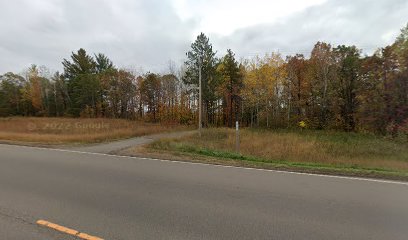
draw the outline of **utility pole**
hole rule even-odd
[[[202,132],[201,134],[202,130],[202,78],[201,74],[202,68],[202,60],[200,56],[199,61],[199,124],[199,135],[201,138]]]

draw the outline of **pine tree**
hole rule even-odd
[[[86,107],[91,108],[95,111],[98,103],[101,101],[101,94],[100,83],[99,79],[95,74],[97,71],[96,67],[96,63],[92,56],[88,55],[85,50],[81,48],[77,53],[72,53],[71,57],[72,63],[65,58],[62,63],[64,67],[64,75],[67,80],[68,91],[70,98],[71,102],[71,106],[70,113],[75,116],[79,116],[82,110],[86,108]]]
[[[233,119],[238,120],[237,115],[233,112],[238,113],[240,100],[240,91],[242,87],[242,76],[240,67],[238,63],[235,59],[235,54],[229,48],[226,55],[221,59],[220,63],[217,68],[217,73],[218,71],[221,77],[221,82],[220,86],[223,97],[224,103],[224,124],[228,123],[228,127],[232,127]]]
[[[208,38],[202,33],[196,37],[198,38],[191,45],[191,50],[187,52],[186,71],[182,80],[185,84],[198,86],[199,80],[199,75],[198,77],[200,63],[202,68],[201,72],[202,74],[202,87],[203,109],[206,110],[206,114],[203,115],[207,117],[203,120],[206,125],[208,122],[213,123],[215,122],[215,107],[217,98],[216,91],[218,87],[219,83],[216,77],[216,70],[217,60],[215,56],[217,54],[213,50]]]

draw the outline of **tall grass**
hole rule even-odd
[[[35,118],[13,117],[11,118],[0,118],[0,141],[19,141],[41,143],[73,143],[77,142],[81,143],[100,142],[114,139],[118,139],[157,133],[184,128],[180,126],[165,126],[157,124],[144,123],[144,122],[119,119],[92,119],[56,118]]]
[[[259,130],[243,129],[241,133],[240,152],[242,159],[257,160],[263,162],[274,162],[303,163],[324,166],[371,169],[376,169],[408,172],[408,144],[395,142],[377,136],[353,133],[322,131],[312,131],[307,130],[303,131],[274,130]],[[225,158],[239,158],[236,153],[234,156],[235,146],[235,133],[233,129],[206,129],[203,133],[201,139],[196,135],[188,136],[178,139],[167,140],[158,141],[152,144],[152,148],[200,153],[204,155],[210,151],[214,152],[211,156],[222,155],[223,152]]]

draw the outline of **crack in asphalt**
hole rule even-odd
[[[32,220],[34,219],[33,217],[28,215],[24,216],[21,215],[23,214],[12,213],[16,211],[13,211],[0,206],[0,216],[7,218],[10,218],[18,221],[21,222],[32,225],[35,225],[35,221]]]

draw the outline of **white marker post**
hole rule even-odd
[[[239,131],[239,123],[240,122],[236,121],[236,152],[239,153],[240,151],[240,146]]]

